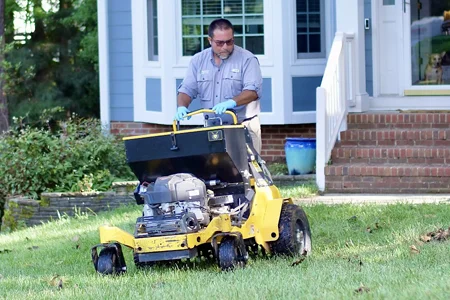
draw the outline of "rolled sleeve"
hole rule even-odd
[[[245,68],[243,75],[244,75],[243,82],[243,90],[252,90],[256,92],[259,100],[262,96],[262,76],[260,67],[258,59],[256,57],[252,57],[247,60]]]
[[[196,75],[197,73],[197,68],[195,62],[196,60],[193,58],[190,63],[187,70],[186,75],[182,82],[178,87],[177,93],[181,93],[180,92],[188,95],[192,99],[196,97],[198,93],[198,88]]]

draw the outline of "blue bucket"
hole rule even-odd
[[[285,147],[285,152],[287,165],[290,175],[308,174],[313,172],[316,160],[316,138],[286,138]]]

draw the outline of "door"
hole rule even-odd
[[[378,95],[399,95],[402,93],[400,87],[403,70],[402,66],[403,34],[403,8],[404,0],[377,0],[378,34],[377,51],[378,49],[378,60],[377,64],[378,74]]]

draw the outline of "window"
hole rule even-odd
[[[221,18],[227,18],[233,25],[234,29],[235,43],[255,54],[264,54],[264,41],[263,0],[182,0],[182,51],[183,56],[190,56],[210,46],[208,42],[208,29],[209,25],[214,19]]]
[[[324,0],[296,0],[296,7],[297,37],[297,48],[298,58],[320,58],[325,57],[325,47]]]
[[[450,85],[450,0],[423,0],[411,6],[411,68],[412,74],[411,81],[412,85]]]
[[[157,0],[147,0],[147,22],[148,44],[148,61],[158,61],[158,43],[157,10]]]

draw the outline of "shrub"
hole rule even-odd
[[[72,117],[65,121],[61,121],[51,128],[22,125],[20,119],[14,119],[12,129],[0,138],[0,186],[4,187],[7,195],[22,195],[37,198],[43,192],[84,191],[96,190],[101,191],[109,189],[114,180],[134,180],[135,177],[126,163],[124,143],[113,136],[104,134],[99,120],[93,119],[83,119]]]

